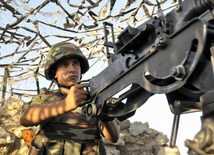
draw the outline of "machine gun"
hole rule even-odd
[[[167,98],[171,110],[175,115],[173,131],[174,135],[171,137],[170,146],[174,146],[177,133],[179,118],[180,114],[202,110],[202,125],[201,129],[196,135],[193,141],[186,140],[185,144],[189,149],[189,154],[193,155],[200,154],[214,154],[214,59],[214,21],[213,16],[214,0],[185,0],[169,13],[164,15],[159,5],[158,17],[153,17],[141,25],[135,28],[129,26],[122,31],[118,37],[118,41],[114,43],[114,35],[112,42],[108,42],[106,34],[106,40],[105,45],[107,48],[108,67],[99,74],[89,80],[90,86],[90,103],[86,105],[86,113],[88,117],[98,117],[101,119],[106,119],[117,118],[121,121],[133,115],[137,109],[146,102],[148,98],[154,94],[165,94]],[[118,97],[112,97],[119,92],[124,89],[131,84],[131,88]],[[109,23],[104,23],[105,29],[109,25],[113,31],[113,25]],[[114,48],[114,53],[110,53],[108,49],[110,47]],[[126,103],[121,102],[123,99],[127,99]]]

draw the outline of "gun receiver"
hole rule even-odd
[[[212,136],[214,133],[214,94],[213,60],[214,49],[213,45],[214,41],[214,24],[213,15],[214,1],[210,0],[185,0],[169,13],[164,16],[161,9],[158,10],[158,17],[153,17],[141,25],[136,28],[129,26],[121,32],[116,43],[104,42],[107,47],[114,47],[114,53],[108,54],[109,64],[101,73],[89,80],[90,88],[91,103],[87,105],[86,113],[88,117],[115,118],[123,120],[133,115],[136,109],[145,103],[149,97],[155,94],[165,94],[172,112],[176,115],[201,110],[203,111],[203,122],[202,129],[195,138],[200,137],[201,134],[205,134],[208,136],[201,139],[192,141],[185,141],[191,155],[201,151],[207,153],[214,153],[214,139]],[[131,88],[117,98],[112,97],[123,89],[132,84]],[[126,103],[120,102],[124,99],[127,99]]]

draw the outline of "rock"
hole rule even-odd
[[[0,128],[0,145],[1,147],[7,145],[13,144],[15,140],[14,136],[11,135],[7,132],[1,127]]]
[[[15,96],[11,96],[8,100],[7,99],[5,105],[6,103],[6,109],[9,110],[21,109],[24,102],[22,100]]]
[[[147,122],[145,122],[144,125],[149,128],[149,123]]]
[[[17,138],[21,139],[22,138],[22,134],[21,130],[17,130],[19,131],[14,132],[14,134]]]
[[[156,140],[159,144],[159,145],[163,146],[167,144],[169,141],[169,140],[166,135],[165,135],[161,132],[157,135]]]
[[[125,143],[125,145],[124,146],[120,146],[115,144],[109,143],[104,145],[107,147],[112,146],[110,145],[116,146],[116,149],[119,150],[121,155],[157,155],[160,149],[164,147],[163,143],[168,140],[167,137],[164,137],[164,134],[154,129],[149,128],[149,124],[147,121],[144,125],[142,122],[136,122],[132,123],[129,124],[131,124],[128,130],[124,130],[120,131],[120,137]]]
[[[104,147],[106,148],[106,151],[107,155],[120,155],[120,151],[115,148],[117,147],[113,146]]]
[[[130,127],[130,123],[131,124],[129,120],[125,120],[121,122],[119,122],[119,126],[120,130],[124,130]]]
[[[104,138],[103,139],[104,144],[107,145],[121,146],[124,146],[125,144],[125,143],[121,137],[120,137],[118,141],[116,143],[112,143],[108,142],[109,141]]]
[[[180,153],[177,147],[172,148],[168,147],[165,147],[161,149],[158,153],[158,155],[168,155],[166,154],[175,155],[180,155]]]
[[[151,133],[151,130],[145,125],[141,122],[136,122],[132,123],[129,129],[129,131],[132,135],[136,136],[145,132],[145,133],[149,133],[147,134]]]

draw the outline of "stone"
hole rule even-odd
[[[145,126],[149,128],[149,124],[150,123],[146,122],[145,121],[144,125],[147,125]]]
[[[119,126],[120,130],[124,130],[129,128],[131,123],[130,122],[129,120],[125,120],[120,122],[119,121]]]
[[[120,151],[115,148],[117,147],[113,146],[109,146],[105,147],[106,149],[106,151],[107,155],[120,155]]]
[[[145,133],[149,133],[147,134],[151,133],[151,130],[145,125],[141,122],[136,122],[132,123],[129,129],[129,131],[132,135],[136,136],[145,132]]]
[[[119,146],[124,146],[125,144],[125,143],[121,137],[119,137],[119,139],[116,143],[112,143],[108,142],[109,141],[104,138],[103,139],[104,144],[108,145]]]
[[[14,134],[17,138],[21,139],[22,138],[22,134],[21,130],[17,130],[19,131],[14,132]]]
[[[158,153],[158,155],[180,155],[180,153],[177,147],[172,147],[174,148],[169,147],[165,147],[161,149]]]
[[[11,96],[8,100],[6,100],[5,106],[6,104],[6,109],[10,110],[21,109],[24,102],[19,98],[15,96]]]
[[[0,128],[0,146],[3,146],[14,143],[15,139],[14,137],[7,132],[1,127]]]
[[[169,142],[169,138],[168,140],[167,135],[164,135],[162,132],[158,134],[156,138],[156,140],[159,144],[159,145],[163,146],[167,144]]]

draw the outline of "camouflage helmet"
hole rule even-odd
[[[55,78],[55,69],[57,69],[53,67],[56,63],[65,58],[69,58],[70,57],[74,58],[78,58],[79,62],[80,62],[81,70],[81,74],[83,74],[88,71],[89,67],[89,64],[87,59],[83,54],[79,48],[79,47],[72,43],[66,42],[61,42],[53,45],[49,51],[49,53],[48,53],[45,65],[45,75],[46,79],[51,80]]]

